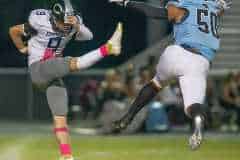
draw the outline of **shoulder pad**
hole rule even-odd
[[[31,26],[32,27],[37,30],[39,30],[42,25],[44,25],[45,22],[49,20],[50,14],[49,16],[49,11],[44,9],[39,9],[31,11],[28,21],[29,21],[29,23]]]

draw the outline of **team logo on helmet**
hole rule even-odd
[[[57,3],[55,4],[54,5],[52,9],[53,13],[59,15],[63,13],[64,11],[64,10],[61,4]]]
[[[57,19],[63,20],[67,17],[66,16],[72,15],[74,14],[74,10],[72,6],[72,4],[70,0],[51,0],[50,3],[51,1],[50,6],[51,11],[52,9],[52,15]]]

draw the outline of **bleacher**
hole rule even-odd
[[[228,11],[226,13],[223,19],[223,27],[220,32],[221,34],[222,41],[221,42],[221,49],[217,55],[216,58],[213,63],[213,69],[217,70],[226,69],[230,70],[233,69],[240,69],[240,19],[240,8],[239,10],[240,5],[240,1],[238,0],[233,0],[232,8]]]

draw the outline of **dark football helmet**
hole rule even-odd
[[[73,12],[75,12],[72,5],[70,0],[50,0],[50,8],[52,12],[52,16],[57,20],[65,21],[67,16],[70,16],[76,14]]]

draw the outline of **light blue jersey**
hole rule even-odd
[[[188,11],[187,14],[180,23],[174,24],[174,32],[175,44],[180,45],[187,45],[198,50],[205,57],[210,61],[214,58],[216,52],[219,48],[220,41],[217,30],[218,26],[218,14],[219,10],[215,0],[170,0],[167,5],[172,4],[180,8],[184,8]]]

